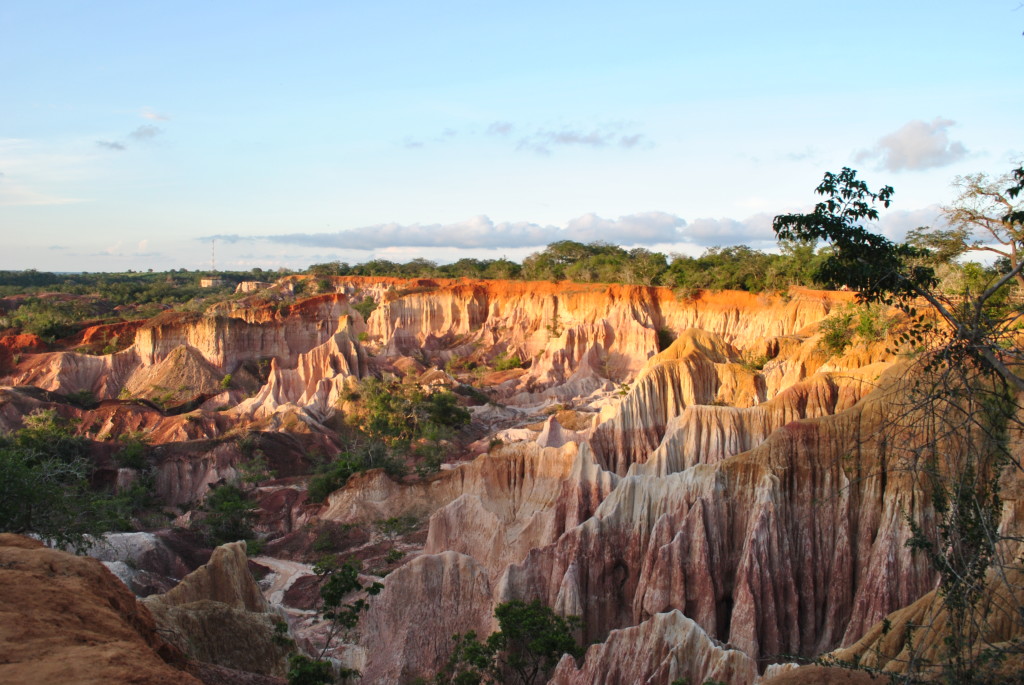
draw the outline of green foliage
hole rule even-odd
[[[393,542],[398,538],[413,532],[420,525],[420,521],[417,517],[409,515],[400,516],[377,520],[374,525],[378,532],[389,541]]]
[[[336,682],[331,662],[312,659],[302,654],[294,654],[289,657],[289,668],[287,674],[288,685],[327,685]]]
[[[876,304],[859,307],[855,329],[856,334],[865,342],[875,342],[885,339],[894,324],[894,320],[888,313],[888,307]]]
[[[851,344],[853,335],[851,328],[854,315],[852,311],[847,310],[828,317],[820,322],[819,329],[821,336],[820,345],[828,352],[835,355],[840,354]]]
[[[334,557],[325,557],[314,566],[313,571],[320,579],[320,601],[317,611],[317,619],[328,622],[328,629],[318,657],[313,659],[304,656],[291,658],[288,679],[289,685],[316,685],[335,682],[335,678],[358,677],[359,673],[356,669],[342,669],[335,675],[331,663],[324,658],[335,640],[340,637],[348,641],[352,640],[361,615],[370,607],[366,599],[345,600],[356,593],[363,592],[371,596],[377,595],[384,587],[378,582],[365,586],[359,581],[359,566],[352,560],[339,564]]]
[[[394,452],[412,450],[413,455],[420,459],[423,472],[428,473],[438,470],[444,455],[443,442],[457,429],[469,423],[471,414],[459,405],[457,396],[449,391],[427,392],[416,385],[367,378],[360,386],[355,399],[359,399],[359,411],[350,419],[368,438],[367,447],[372,449],[362,452],[365,468],[385,467],[393,475],[399,475],[401,462],[393,456]]]
[[[35,534],[51,543],[80,550],[88,546],[87,536],[100,534],[123,525],[123,513],[117,500],[108,494],[91,491],[89,483],[92,465],[88,458],[88,445],[86,441],[73,435],[66,422],[59,419],[53,410],[34,412],[26,417],[23,428],[8,435],[0,435],[0,530],[22,534]]]
[[[744,354],[742,357],[741,364],[744,368],[752,372],[762,371],[764,367],[772,359],[768,356],[763,354],[759,355],[751,354]]]
[[[499,354],[494,360],[494,369],[497,371],[503,371],[520,368],[522,367],[523,363],[519,355],[515,354],[509,355],[507,351]]]
[[[90,409],[95,407],[98,403],[94,393],[90,390],[82,390],[70,393],[67,396],[68,401],[77,406],[84,409]]]
[[[819,329],[822,336],[820,346],[831,354],[841,354],[853,341],[855,335],[865,342],[875,342],[885,339],[895,321],[888,315],[888,306],[879,304],[856,305],[850,305],[835,313],[820,322]]]
[[[224,376],[220,382],[220,387],[226,390],[230,388],[232,384],[232,380],[233,378],[231,373],[229,373]]]
[[[69,336],[77,330],[76,323],[95,315],[93,308],[78,299],[73,300],[39,299],[32,298],[23,303],[12,315],[11,322],[25,332],[35,334],[47,341],[51,341]]]
[[[759,252],[744,245],[728,247],[715,247],[707,249],[704,254],[697,258],[678,255],[672,261],[662,279],[664,284],[691,295],[701,290],[716,290],[733,289],[755,292],[789,285],[788,279],[779,278],[769,281],[769,276],[777,270],[773,267],[782,257]]]
[[[391,548],[385,556],[385,561],[388,563],[394,563],[400,560],[405,557],[405,552],[402,551],[396,548]]]
[[[251,458],[238,464],[238,470],[241,476],[242,482],[251,485],[255,485],[261,482],[272,479],[276,477],[276,472],[269,468],[269,462],[266,455],[262,450],[257,449],[253,451]]]
[[[854,289],[867,301],[893,302],[893,298],[911,297],[936,284],[934,269],[919,262],[924,253],[920,248],[905,244],[895,244],[883,237],[868,231],[863,224],[878,219],[877,203],[888,209],[892,201],[893,187],[885,186],[877,193],[870,191],[866,183],[856,178],[856,170],[844,168],[839,174],[827,173],[815,192],[827,199],[816,204],[811,214],[790,214],[775,216],[773,228],[780,239],[806,242],[824,240],[832,246],[832,253],[820,264],[814,276],[817,281],[834,286],[842,284]]]
[[[343,487],[352,475],[375,468],[382,468],[389,475],[395,478],[403,477],[408,472],[402,460],[395,457],[386,445],[377,441],[370,441],[363,444],[354,446],[350,451],[341,453],[332,461],[325,465],[319,473],[311,478],[307,492],[308,500],[315,503],[324,501],[331,493]]]
[[[578,617],[561,617],[537,600],[527,603],[517,599],[497,605],[495,615],[499,622],[499,630],[481,642],[474,632],[453,636],[454,648],[448,662],[435,679],[436,683],[457,683],[461,685],[472,685],[478,683],[515,683],[527,685],[545,681],[564,654],[569,654],[577,658],[582,657],[583,649],[572,635],[580,624]]]
[[[252,504],[245,493],[235,485],[227,484],[212,490],[207,497],[204,506],[206,513],[203,524],[207,538],[212,545],[218,545],[228,542],[253,538],[254,534],[251,526],[256,517]]]
[[[148,451],[148,436],[143,431],[137,431],[121,434],[118,438],[121,447],[114,457],[119,466],[127,468],[144,469],[148,465],[146,458]]]
[[[369,316],[377,307],[377,302],[371,297],[367,296],[350,306],[357,311],[362,317],[364,321],[368,320]]]
[[[668,348],[676,339],[676,333],[668,328],[662,328],[657,331],[657,338],[658,350],[662,351]]]

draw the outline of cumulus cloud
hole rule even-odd
[[[383,224],[329,233],[298,233],[256,237],[221,235],[211,237],[230,242],[245,240],[266,240],[278,243],[330,249],[374,250],[393,247],[446,247],[476,249],[539,247],[561,240],[585,242],[602,241],[627,245],[669,243],[685,240],[686,221],[677,216],[661,212],[649,212],[608,219],[590,213],[572,220],[564,227],[526,222],[494,222],[487,216],[477,216],[466,221],[447,224]]]
[[[97,146],[107,149],[115,151],[123,151],[127,149],[124,144],[116,141],[98,140],[96,142]]]
[[[895,242],[902,242],[905,238],[908,231],[913,229],[927,226],[938,229],[947,229],[948,225],[944,218],[941,207],[936,203],[923,208],[914,210],[889,210],[881,215],[877,225],[876,230]]]
[[[860,151],[855,158],[857,162],[876,160],[880,167],[891,171],[914,170],[921,170],[949,165],[966,157],[969,152],[961,142],[949,140],[947,129],[955,124],[953,120],[937,117],[930,122],[919,120],[911,121],[892,133],[882,137],[872,149]]]
[[[740,221],[732,218],[699,218],[692,221],[687,228],[686,235],[688,241],[705,247],[723,245],[751,244],[775,241],[775,236],[772,230],[772,218],[769,214],[759,213]]]

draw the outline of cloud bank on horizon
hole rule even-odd
[[[492,250],[506,248],[541,248],[558,241],[603,242],[623,246],[690,246],[700,248],[744,244],[764,249],[773,247],[776,239],[772,227],[773,215],[759,213],[742,220],[730,218],[697,218],[690,222],[679,216],[664,212],[646,212],[609,219],[590,213],[571,220],[563,226],[525,222],[494,222],[489,216],[481,215],[465,221],[443,224],[410,224],[388,223],[330,232],[262,235],[220,234],[203,237],[204,242],[213,239],[231,243],[258,241],[312,248],[371,252],[391,248],[449,248],[461,250]],[[937,204],[917,210],[892,210],[885,213],[877,226],[878,230],[893,240],[901,240],[909,230],[923,226],[942,226],[941,209]]]

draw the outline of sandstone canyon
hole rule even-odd
[[[47,600],[4,596],[0,680],[27,683],[44,671],[51,682],[100,682],[118,659],[133,664],[139,682],[282,682],[289,651],[321,652],[326,636],[315,614],[318,586],[312,563],[323,553],[359,560],[365,582],[382,582],[354,632],[328,646],[336,663],[360,670],[362,683],[403,683],[432,678],[447,662],[455,633],[496,631],[495,606],[511,600],[539,600],[560,615],[579,616],[583,658],[564,657],[550,675],[551,683],[821,682],[823,668],[795,665],[822,655],[902,673],[910,625],[941,624],[934,564],[906,544],[917,528],[933,533],[937,522],[927,483],[902,467],[909,456],[928,448],[924,437],[907,428],[921,410],[904,406],[914,363],[889,340],[857,338],[839,354],[822,347],[819,323],[854,302],[853,294],[794,288],[784,295],[708,291],[685,300],[666,288],[565,283],[333,277],[328,292],[292,300],[247,296],[193,314],[167,313],[117,332],[134,342],[110,354],[83,354],[72,343],[54,351],[26,336],[0,340],[0,430],[17,430],[32,411],[52,409],[93,445],[97,484],[123,489],[145,481],[157,503],[135,532],[112,534],[91,550],[123,584],[95,561],[75,560],[26,541],[0,539],[0,576],[7,591],[27,573],[50,577]],[[309,495],[310,475],[346,450],[363,378],[455,392],[472,421],[442,443],[446,455],[439,471],[394,475],[377,468],[359,471],[317,503]],[[256,546],[230,545],[213,550],[193,529],[203,521],[203,503],[224,484],[241,484],[253,508]],[[1012,472],[1001,489],[1004,534],[1021,535],[1021,478]],[[38,606],[63,606],[75,583],[103,584],[97,604],[60,619]],[[120,464],[113,444],[120,435],[145,436],[145,464]],[[1000,645],[1021,639],[1021,621],[1009,619],[984,638]],[[56,670],[71,651],[91,680]],[[835,670],[834,682],[870,682],[868,674]],[[47,646],[32,647],[46,630],[68,636]],[[365,319],[354,306],[371,298],[377,305]],[[938,650],[935,632],[914,653]],[[256,459],[266,468],[263,477],[249,478]],[[273,639],[278,622],[287,626],[286,639]],[[86,330],[80,343],[110,332]]]

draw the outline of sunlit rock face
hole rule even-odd
[[[678,678],[752,684],[768,664],[879,639],[876,627],[885,616],[916,606],[910,622],[930,611],[913,603],[933,590],[937,579],[926,559],[907,548],[910,518],[929,531],[935,524],[927,490],[902,467],[925,438],[910,431],[894,443],[889,428],[905,414],[907,366],[886,351],[886,341],[856,341],[836,356],[819,345],[818,323],[853,295],[793,289],[786,297],[725,292],[682,299],[663,288],[543,283],[331,278],[331,292],[287,306],[247,301],[218,305],[203,315],[165,315],[134,328],[134,344],[111,355],[26,351],[5,373],[4,383],[30,385],[62,395],[88,390],[100,405],[74,408],[55,395],[0,390],[0,426],[14,429],[33,408],[56,407],[88,438],[145,430],[157,447],[152,474],[156,489],[168,504],[184,509],[203,500],[210,488],[237,480],[257,441],[281,479],[255,489],[259,531],[292,560],[262,561],[279,575],[263,590],[313,633],[314,578],[297,560],[328,526],[348,530],[345,552],[364,562],[364,572],[383,583],[354,636],[331,652],[372,682],[398,682],[432,676],[447,659],[453,633],[494,631],[493,608],[502,601],[539,599],[559,613],[581,617],[580,639],[591,647],[579,662],[565,657],[551,676],[556,683],[667,683]],[[394,479],[378,469],[357,474],[320,504],[308,503],[305,477],[314,461],[343,449],[337,428],[357,379],[387,374],[424,387],[457,387],[454,369],[463,361],[481,368],[473,381],[492,403],[472,406],[474,436],[439,474]],[[377,522],[402,515],[417,521],[417,532],[401,542],[397,560],[384,562],[390,543],[374,530]],[[372,298],[377,306],[365,320],[353,307]],[[521,368],[494,370],[495,361],[516,356]],[[1018,499],[1006,497],[1009,521]]]

